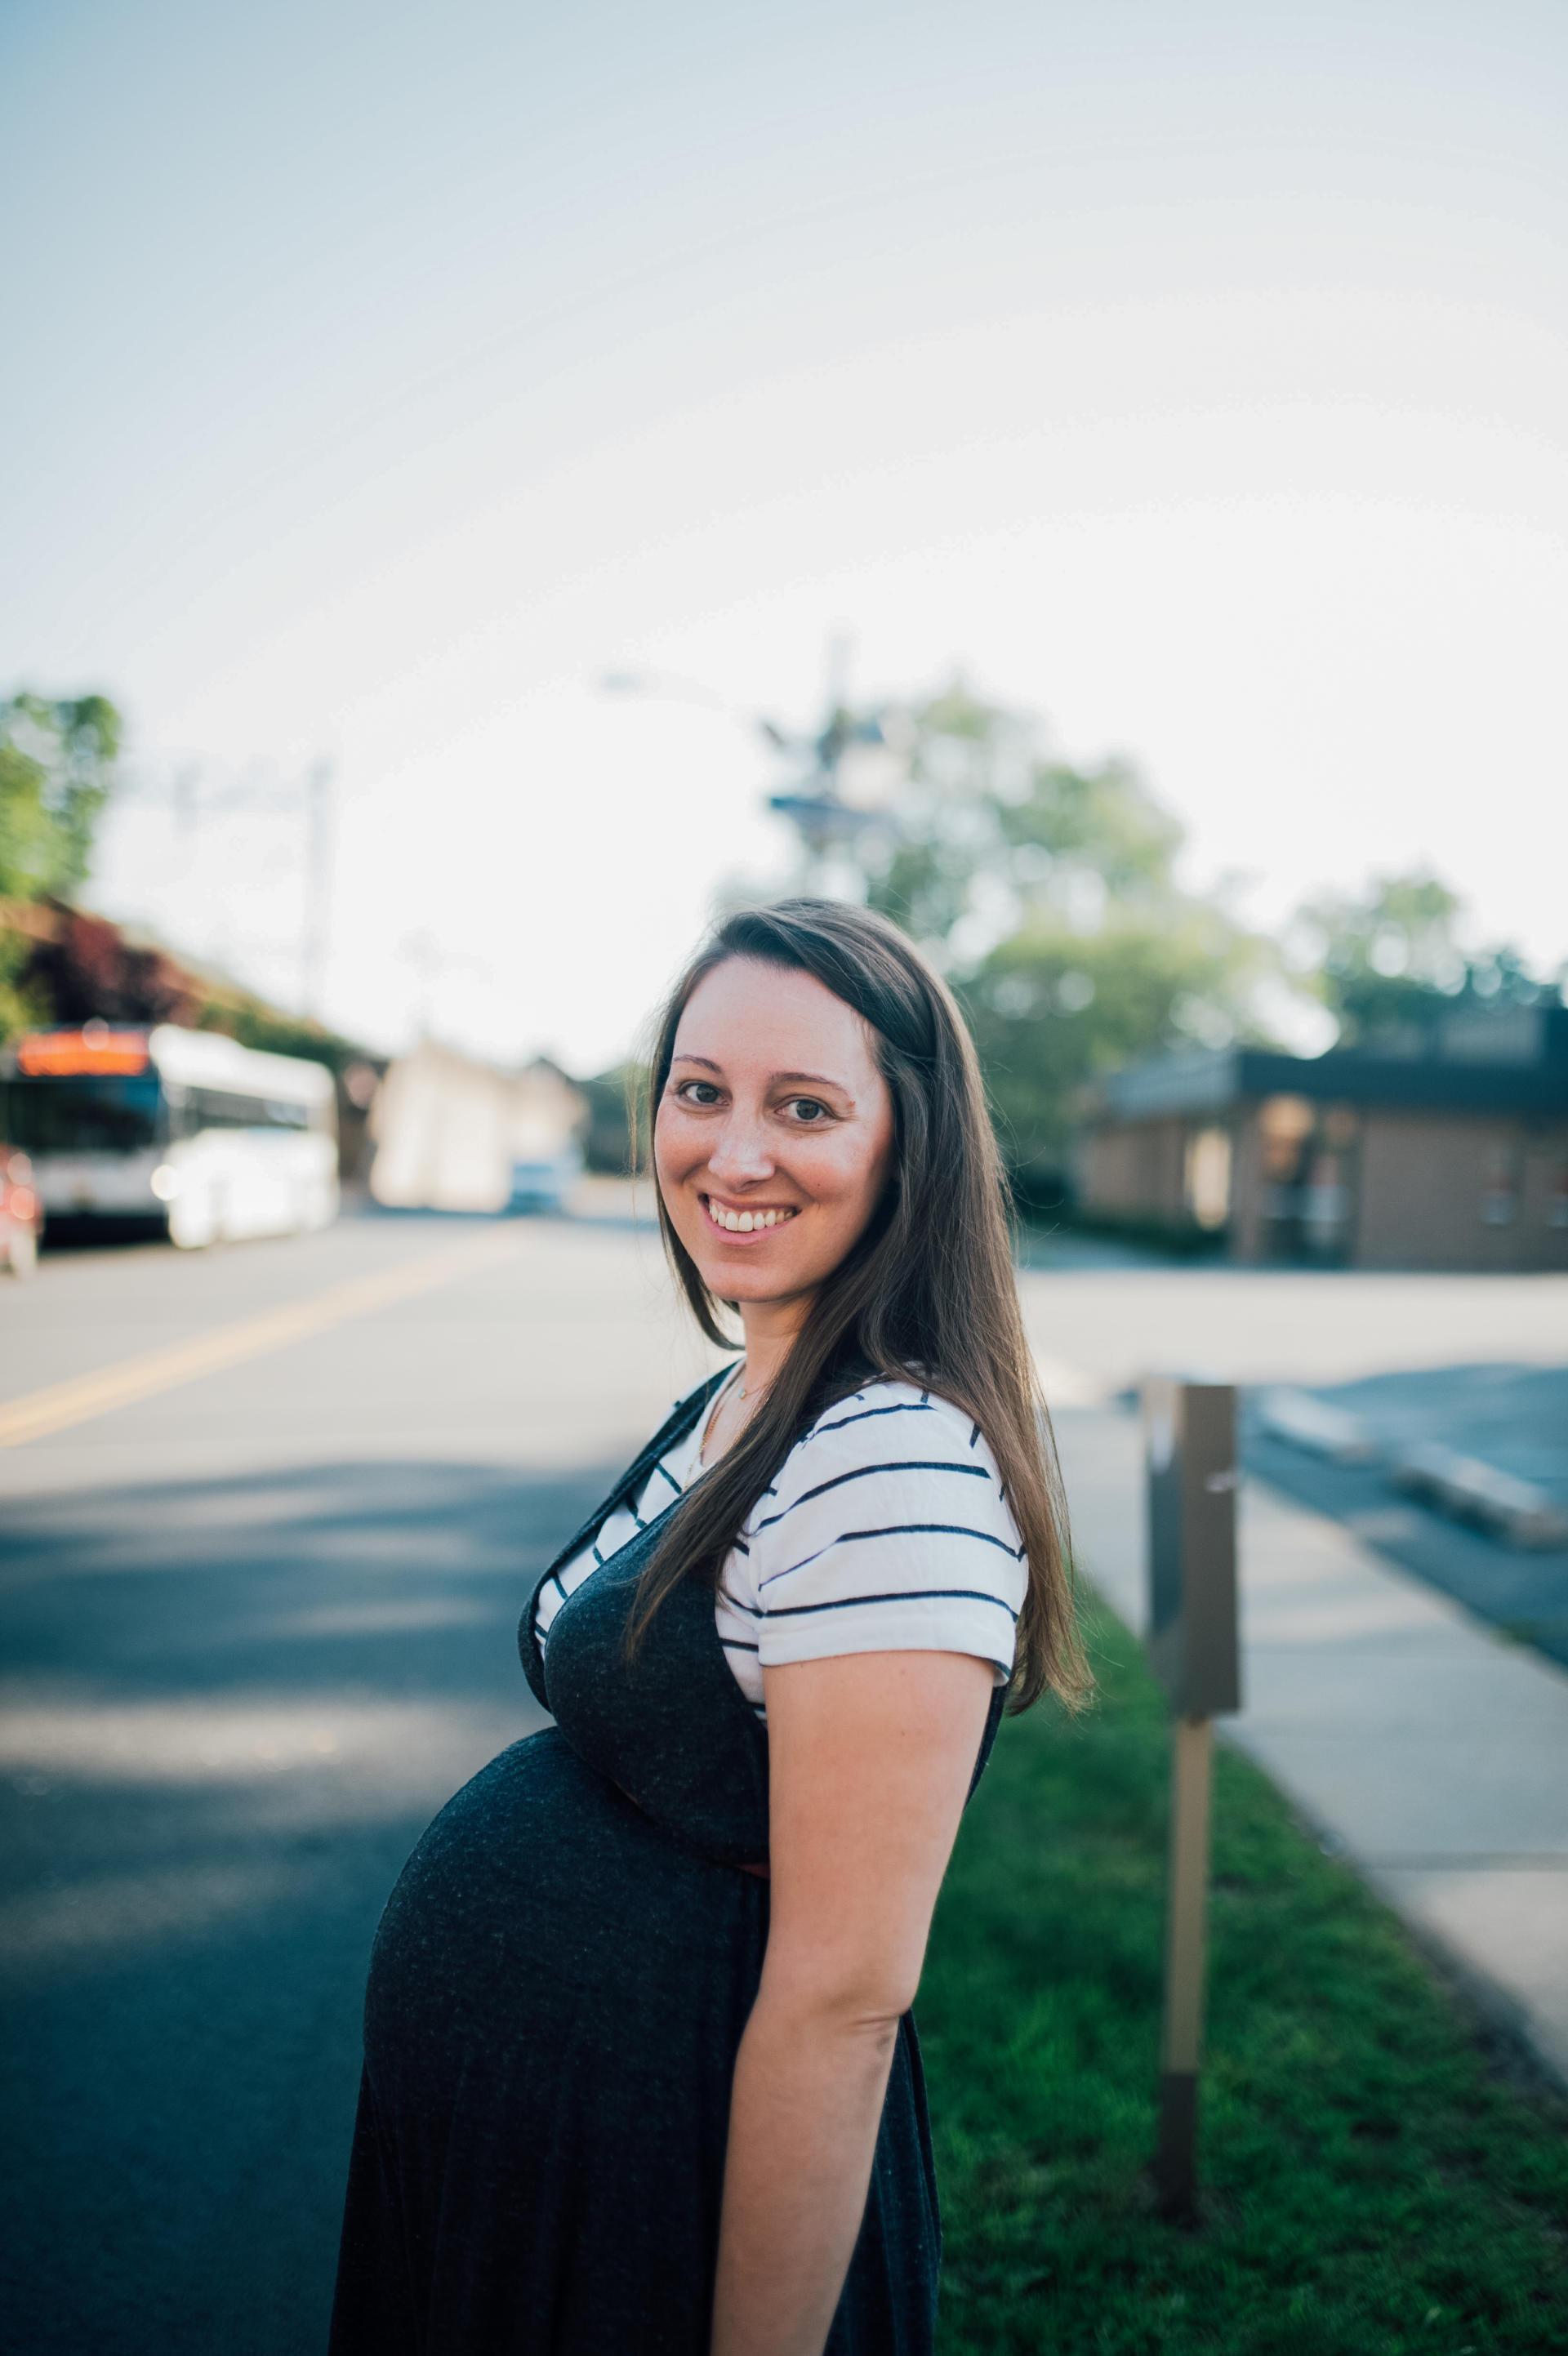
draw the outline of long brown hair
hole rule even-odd
[[[992,1450],[1026,1557],[1027,1577],[1009,1707],[1026,1708],[1048,1687],[1075,1701],[1089,1684],[1074,1625],[1062,1492],[1050,1430],[1019,1312],[1009,1243],[1005,1187],[972,1043],[951,992],[896,926],[859,907],[800,897],[729,916],[680,976],[660,1016],[647,1074],[647,1120],[638,1124],[651,1162],[652,1124],[669,1076],[679,1018],[702,980],[736,957],[810,974],[868,1023],[895,1113],[895,1162],[884,1198],[865,1234],[821,1287],[778,1376],[743,1434],[671,1512],[668,1529],[643,1576],[629,1633],[632,1647],[671,1590],[688,1576],[714,1583],[751,1509],[811,1422],[838,1398],[877,1376],[918,1382],[961,1408],[983,1431]],[[732,1349],[714,1299],[671,1224],[653,1172],[660,1227],[671,1267],[703,1333]]]

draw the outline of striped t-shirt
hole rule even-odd
[[[773,1483],[757,1501],[725,1565],[715,1601],[716,1633],[742,1692],[764,1719],[762,1669],[769,1665],[884,1650],[938,1650],[967,1653],[993,1663],[996,1683],[1005,1682],[1013,1665],[1016,1622],[1026,1590],[1026,1564],[994,1461],[978,1427],[959,1408],[912,1383],[877,1380],[827,1410],[791,1451]],[[691,1434],[670,1450],[630,1505],[612,1513],[593,1541],[547,1582],[535,1607],[534,1631],[542,1654],[562,1601],[701,1475],[705,1413]]]

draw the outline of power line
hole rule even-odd
[[[134,769],[124,779],[123,798],[135,804],[168,809],[180,834],[196,839],[211,819],[238,812],[300,820],[301,915],[297,953],[298,1002],[304,1014],[320,1020],[330,946],[334,825],[333,769],[329,761],[318,757],[302,777],[283,782],[252,767],[234,781],[214,787],[207,784],[204,764],[188,759],[177,763],[166,777]]]

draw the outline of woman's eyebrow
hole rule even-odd
[[[827,1087],[847,1098],[852,1098],[853,1092],[843,1081],[823,1075],[797,1071],[779,1071],[770,1075],[770,1085],[805,1085]],[[694,1064],[714,1073],[722,1073],[722,1066],[712,1059],[686,1051],[681,1051],[671,1057],[671,1063],[682,1062]]]

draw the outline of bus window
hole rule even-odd
[[[229,1090],[206,1087],[171,1087],[168,1091],[172,1109],[171,1127],[175,1137],[186,1138],[214,1130],[305,1130],[309,1125],[307,1107],[284,1100],[260,1098]]]
[[[260,1105],[256,1099],[223,1089],[196,1087],[187,1089],[183,1130],[187,1136],[215,1129],[242,1129],[262,1125]]]
[[[156,1146],[159,1140],[159,1083],[156,1075],[126,1076],[86,1075],[14,1079],[0,1085],[0,1130],[9,1144],[33,1155],[137,1152]]]

